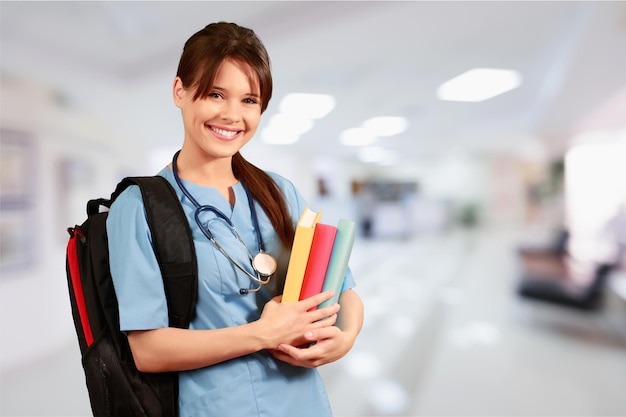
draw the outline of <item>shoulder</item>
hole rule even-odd
[[[276,173],[269,171],[265,171],[267,175],[269,175],[276,184],[280,190],[284,193],[288,192],[289,193],[297,192],[295,185],[288,179]]]
[[[144,208],[144,204],[140,188],[136,185],[129,185],[115,200],[111,206],[111,210],[132,209]],[[158,175],[163,177],[173,184],[173,178],[168,178],[172,175],[167,176],[167,168],[165,168],[156,175]]]
[[[276,184],[283,195],[288,205],[291,205],[296,202],[303,200],[301,194],[292,181],[280,175],[273,172],[265,171]]]
[[[139,209],[144,210],[144,205],[140,189],[137,185],[130,185],[121,193],[119,195],[111,205],[109,213],[109,218],[121,212],[126,213],[130,211],[138,211]]]

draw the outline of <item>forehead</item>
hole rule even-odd
[[[260,83],[258,75],[250,65],[242,61],[230,58],[226,58],[220,65],[216,73],[213,85],[221,87],[223,83],[230,81],[235,81],[239,82],[243,80],[247,81],[247,86],[251,92],[258,94],[260,93]]]

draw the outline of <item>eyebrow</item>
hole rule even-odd
[[[247,96],[255,97],[260,99],[261,97],[260,93],[250,92],[245,94]],[[212,87],[217,90],[224,91],[228,91],[228,89],[226,88],[215,85]]]

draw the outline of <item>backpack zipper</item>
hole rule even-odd
[[[82,245],[86,245],[86,237],[80,226],[76,225],[78,226],[67,228],[67,232],[68,232],[71,238],[78,238],[80,241]]]

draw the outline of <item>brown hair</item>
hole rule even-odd
[[[185,88],[195,88],[194,100],[207,97],[211,91],[218,69],[225,59],[233,59],[248,65],[253,72],[249,75],[258,78],[261,98],[261,114],[265,111],[271,98],[273,85],[271,73],[269,56],[263,44],[253,31],[233,23],[219,22],[210,24],[190,37],[184,45],[177,72]],[[290,249],[294,236],[294,227],[283,195],[274,180],[266,173],[249,162],[238,152],[233,156],[232,165],[234,175],[250,192],[266,213],[284,246]]]

